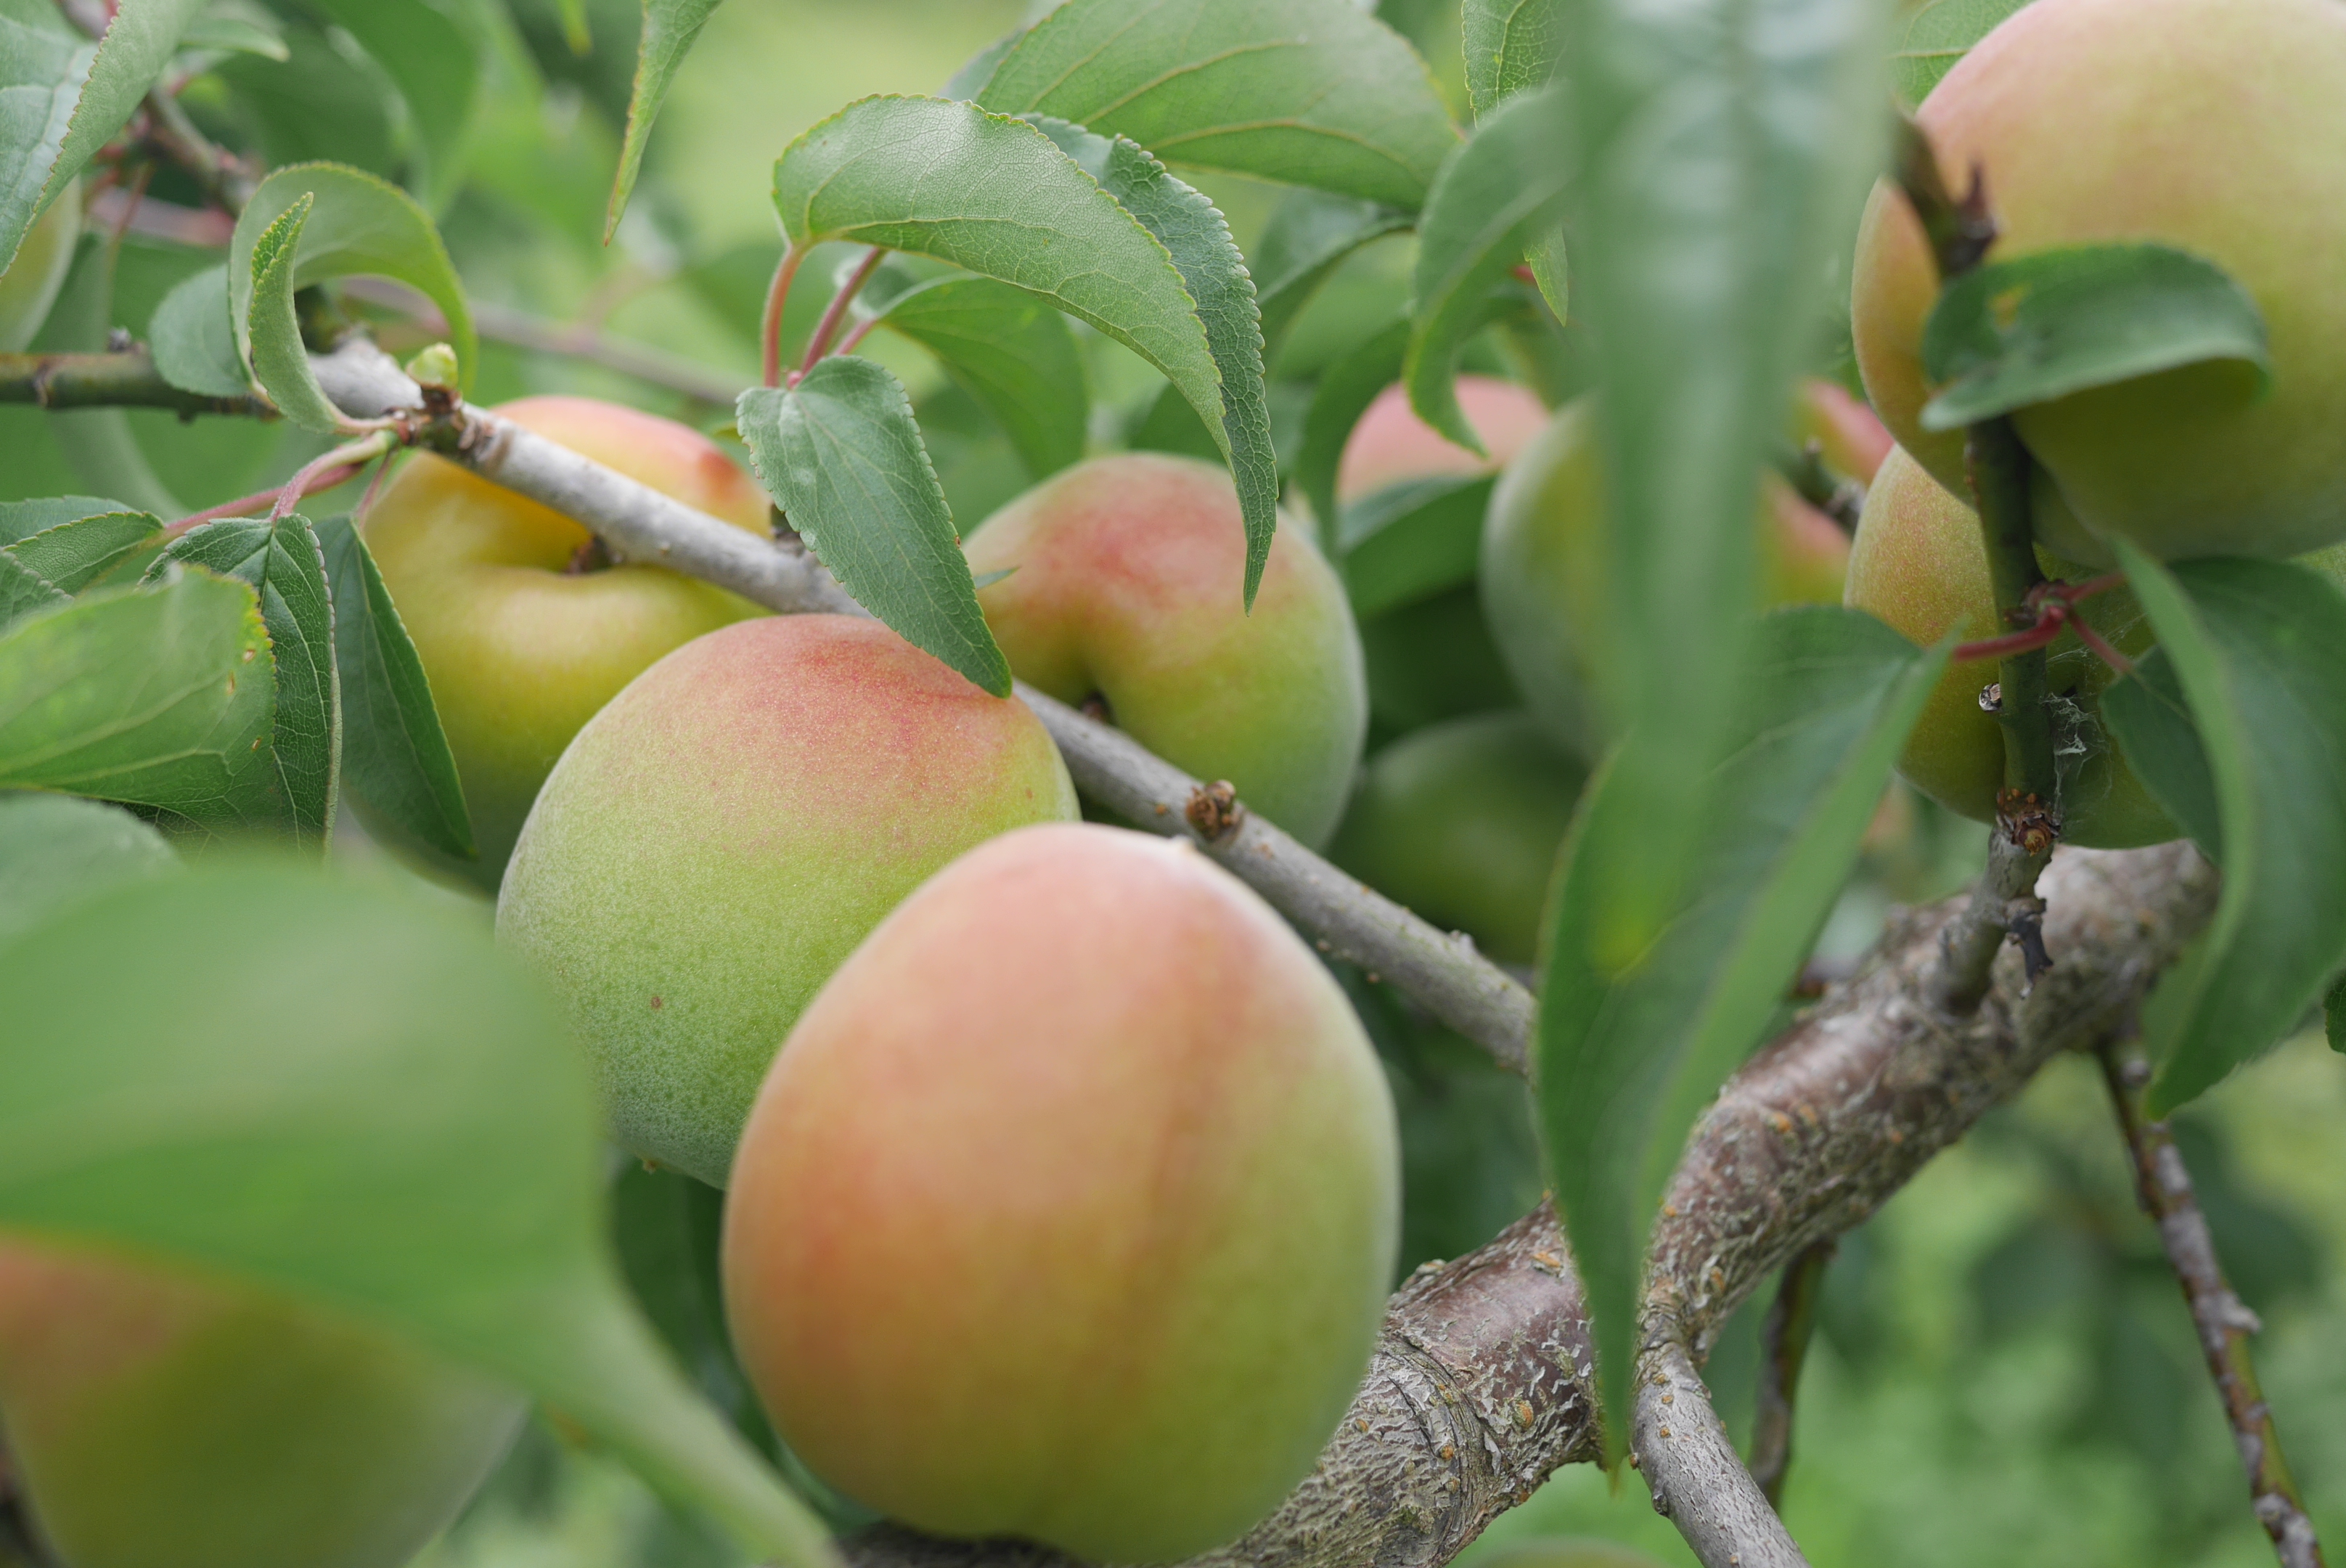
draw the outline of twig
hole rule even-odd
[[[887,253],[882,247],[873,246],[853,271],[840,286],[811,334],[799,374],[802,376],[823,356],[840,322],[844,317],[853,300],[872,276]]]
[[[1792,1451],[1793,1408],[1806,1352],[1814,1329],[1824,1275],[1836,1247],[1829,1238],[1804,1249],[1785,1269],[1780,1289],[1761,1329],[1761,1360],[1749,1460],[1750,1474],[1771,1506],[1780,1506]]]
[[[54,410],[112,407],[141,407],[170,410],[189,420],[200,413],[273,419],[276,412],[250,395],[221,398],[189,392],[170,385],[157,372],[144,347],[117,352],[0,354],[0,404],[21,403]]]
[[[472,301],[474,327],[484,339],[593,363],[715,407],[731,408],[744,384],[707,369],[696,362],[605,331],[591,324],[559,322],[494,302]],[[444,315],[429,300],[396,283],[367,278],[343,280],[340,287],[351,297],[400,311],[435,336],[445,337],[449,328]]]
[[[145,103],[147,119],[143,142],[189,174],[209,201],[231,217],[240,212],[260,181],[244,160],[206,137],[170,93],[158,89],[148,94]]]
[[[1813,1243],[1851,1228],[2060,1051],[2094,1045],[2124,1024],[2153,979],[2205,922],[2214,905],[2214,875],[2186,844],[2119,853],[2066,850],[2047,874],[2067,963],[2024,1000],[2017,962],[2004,963],[1996,991],[1973,1017],[1951,1021],[1924,1003],[1920,988],[1953,903],[1901,917],[1865,969],[1739,1072],[1694,1132],[1657,1229],[1648,1299],[1647,1375],[1671,1373],[1672,1412],[1698,1400],[1690,1369],[1729,1313],[1768,1274]],[[1593,1360],[1580,1286],[1553,1214],[1544,1207],[1474,1255],[1417,1273],[1391,1301],[1382,1339],[1361,1391],[1313,1472],[1270,1520],[1197,1568],[1439,1568],[1562,1464],[1597,1460]],[[843,1543],[853,1568],[1053,1568],[1065,1559],[1016,1543],[949,1543],[888,1527]],[[1718,1517],[1698,1496],[1714,1477],[1689,1450],[1638,1445],[1645,1476],[1678,1522]],[[1727,1568],[1747,1537],[1736,1535],[1707,1568]]]
[[[2155,1223],[2196,1329],[2202,1351],[2224,1407],[2249,1482],[2253,1512],[2271,1539],[2281,1568],[2322,1568],[2323,1559],[2312,1525],[2289,1470],[2271,1413],[2259,1390],[2249,1339],[2262,1326],[2226,1280],[2189,1175],[2167,1124],[2146,1120],[2142,1092],[2150,1076],[2147,1063],[2131,1051],[2106,1044],[2100,1054],[2110,1097],[2131,1156],[2139,1203]]]
[[[1779,1518],[1772,1503],[1737,1454],[1685,1345],[1668,1341],[1646,1356],[1639,1375],[1635,1446],[1657,1510],[1670,1518],[1707,1568],[1808,1568],[1807,1561]]]
[[[768,289],[760,326],[762,385],[774,386],[781,385],[780,341],[788,295],[805,252],[793,244],[786,244]]]

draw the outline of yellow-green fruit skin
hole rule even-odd
[[[1242,600],[1246,535],[1230,476],[1217,464],[1156,453],[1127,453],[1080,463],[1028,492],[987,519],[968,539],[966,552],[974,573],[1011,572],[978,595],[989,625],[1017,676],[1065,702],[1104,697],[1116,725],[1197,778],[1232,782],[1243,802],[1310,846],[1323,844],[1341,816],[1358,766],[1367,726],[1366,679],[1359,635],[1339,576],[1290,520],[1281,517],[1250,614]]]
[[[570,738],[610,697],[656,659],[701,634],[762,612],[738,596],[657,566],[629,563],[586,572],[568,569],[592,535],[577,522],[428,453],[409,459],[364,518],[363,532],[423,663],[463,788],[480,858],[462,864],[387,835],[400,848],[494,892],[530,804]],[[496,410],[508,420],[760,537],[769,531],[769,503],[755,483],[703,434],[671,421],[594,399],[549,395],[519,400]]]
[[[0,1240],[0,1429],[37,1530],[65,1568],[398,1568],[448,1523],[506,1447],[525,1409],[518,1397],[372,1329],[261,1292],[103,1255],[11,1237]]]
[[[1274,911],[1187,844],[1086,823],[1026,829],[974,850],[908,898],[836,973],[801,1019],[760,1092],[729,1195],[722,1251],[729,1325],[751,1380],[790,1448],[850,1496],[933,1533],[1036,1540],[1096,1563],[1168,1563],[1223,1545],[1265,1517],[1311,1470],[1368,1368],[1398,1242],[1399,1175],[1394,1112],[1377,1057],[1333,979]]]
[[[15,257],[0,278],[0,352],[22,352],[38,333],[69,272],[82,219],[79,180],[70,183],[27,231]]]
[[[1479,572],[1482,600],[1494,639],[1531,711],[1560,739],[1586,759],[1602,755],[1607,739],[1594,678],[1612,586],[1608,528],[1591,402],[1585,398],[1566,406],[1503,474],[1486,515]],[[1830,518],[1800,499],[1782,480],[1764,475],[1755,524],[1761,544],[1763,605],[1839,602],[1850,545],[1849,538]]]
[[[617,1139],[632,1152],[723,1186],[737,1139],[767,1065],[809,999],[869,931],[913,888],[966,850],[1009,829],[1076,816],[1073,788],[1049,736],[1022,702],[991,697],[875,622],[839,616],[795,616],[743,621],[697,639],[649,667],[591,719],[563,755],[524,827],[498,899],[497,936],[546,978],[570,1013],[597,1075]]]
[[[1496,713],[1460,718],[1419,729],[1388,745],[1368,761],[1357,793],[1328,854],[1336,864],[1435,923],[1471,935],[1485,954],[1502,962],[1530,965],[1536,956],[1537,930],[1553,867],[1586,769],[1525,713]]]
[[[2050,247],[2100,241],[2157,241],[2222,265],[2254,298],[2268,325],[2273,380],[2265,397],[2237,362],[2202,362],[2022,409],[2014,422],[2076,520],[2074,529],[2039,528],[2041,540],[2093,565],[2115,560],[2107,540],[2123,535],[2162,559],[2230,554],[2287,558],[2346,538],[2346,289],[2338,264],[2346,244],[2346,8],[2334,0],[2036,0],[1993,30],[1929,95],[1918,115],[1953,189],[1980,170],[2000,231],[1991,260],[2016,259]],[[1861,228],[1853,275],[1852,329],[1870,399],[1895,435],[1954,494],[1965,497],[1961,432],[1924,433],[1919,414],[1930,393],[1919,360],[1923,326],[1935,297],[1935,270],[1912,207],[1886,183],[1876,188]]]
[[[1986,555],[1977,518],[1901,448],[1891,453],[1870,489],[1850,566],[1846,603],[1878,617],[1919,646],[1929,647],[1952,631],[1967,642],[2000,635]],[[2178,831],[2148,795],[2099,722],[2099,697],[2117,675],[2069,631],[2048,648],[2048,689],[2072,697],[2093,722],[2089,754],[2065,785],[2060,803],[2065,841],[2099,849],[2132,847],[2171,840]],[[1996,660],[1952,663],[1932,692],[1900,758],[1899,771],[1925,795],[1965,817],[1991,822],[2004,775],[2004,748],[2000,724],[1978,706],[1981,689],[1997,678]],[[2132,593],[2122,586],[2082,602],[2080,615],[2123,653],[2138,657],[2155,644],[2154,636]],[[2075,579],[2088,574],[2040,553],[2047,575]]]

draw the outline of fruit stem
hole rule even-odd
[[[806,352],[799,372],[801,376],[812,369],[823,355],[853,300],[872,274],[886,253],[882,248],[874,246],[836,292],[811,336]]]
[[[272,523],[290,514],[308,494],[342,482],[355,475],[366,463],[388,453],[395,437],[391,430],[376,430],[353,442],[330,451],[301,468],[277,493],[268,519]]]
[[[780,339],[786,301],[793,279],[804,254],[794,243],[786,243],[769,289],[761,321],[761,346],[762,384],[772,388],[781,385]]]

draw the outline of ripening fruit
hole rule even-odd
[[[363,532],[422,660],[459,773],[480,859],[462,863],[420,849],[383,828],[400,848],[494,891],[530,804],[572,735],[626,684],[661,656],[704,633],[762,611],[735,595],[652,565],[609,563],[581,524],[434,455],[410,458],[366,515]],[[544,395],[502,405],[502,416],[746,531],[764,537],[770,530],[768,502],[757,484],[699,432],[663,418],[587,398]]]
[[[2099,565],[2115,559],[2106,539],[2125,535],[2163,559],[2208,555],[2296,555],[2346,537],[2346,8],[2332,0],[2037,0],[1996,27],[1942,80],[1918,112],[1951,188],[1962,190],[1977,167],[2002,232],[1990,259],[2014,259],[2048,247],[2101,241],[2155,240],[2218,262],[2260,306],[2269,331],[2273,382],[2263,398],[2238,362],[2204,362],[2064,397],[2016,413],[2015,426],[2065,501],[2038,535],[2060,553]],[[1969,496],[1962,468],[1963,432],[1923,433],[1920,340],[1938,280],[1912,209],[1887,181],[1876,188],[1858,239],[1852,292],[1854,343],[1870,397],[1896,437],[1957,497]]]
[[[26,232],[15,257],[0,274],[0,352],[20,352],[28,347],[44,324],[70,270],[81,228],[82,209],[80,182],[71,181]]]
[[[1289,520],[1282,518],[1250,614],[1242,606],[1245,536],[1235,486],[1221,466],[1183,457],[1139,452],[1092,460],[1053,477],[999,510],[971,535],[965,549],[974,573],[1011,572],[978,593],[988,624],[1018,677],[1066,703],[1103,700],[1114,724],[1199,779],[1231,781],[1244,802],[1308,845],[1322,844],[1341,813],[1359,761],[1366,726],[1365,680],[1359,638],[1340,578]]]
[[[1846,604],[1874,615],[1919,646],[1930,646],[1954,628],[1966,642],[2000,636],[1984,545],[1976,515],[1943,490],[1902,448],[1892,452],[1870,490],[1850,566]],[[2178,831],[2148,795],[2099,721],[2099,697],[2117,674],[2067,631],[2048,648],[2048,690],[2074,701],[2086,753],[2062,787],[2064,840],[2090,847],[2120,848],[2165,841]],[[1994,659],[1952,663],[1933,690],[1900,757],[1899,771],[1920,790],[1962,816],[1990,822],[2004,776],[2004,744],[1998,721],[1980,708],[1980,691],[1998,677]],[[2122,586],[2080,603],[2081,615],[2123,654],[2139,656],[2156,640],[2132,593]],[[2047,576],[2074,580],[2095,574],[2039,554]]]
[[[760,1077],[803,1006],[848,952],[903,896],[964,850],[1012,828],[1076,816],[1074,791],[1050,737],[1023,703],[993,697],[873,621],[811,614],[744,621],[688,643],[639,676],[586,725],[556,768],[521,833],[498,901],[498,937],[548,979],[586,1042],[619,1142],[638,1154],[720,1186]]]
[[[36,1530],[65,1568],[400,1568],[454,1517],[507,1446],[525,1406],[518,1397],[372,1328],[253,1288],[199,1278],[106,1255],[11,1237],[0,1242],[0,1430]]]
[[[949,1535],[1026,1537],[1096,1562],[1168,1563],[1229,1542],[1270,1512],[1309,1471],[1367,1369],[1397,1246],[1398,1159],[1392,1107],[1377,1059],[1336,983],[1278,914],[1188,845],[1090,824],[1026,829],[971,851],[906,900],[839,970],[801,1018],[758,1096],[729,1195],[722,1251],[729,1323],[750,1377],[790,1449],[847,1494],[917,1527]]]
[[[1339,504],[1347,504],[1391,484],[1435,477],[1479,475],[1498,471],[1537,435],[1549,421],[1550,412],[1533,392],[1517,384],[1484,375],[1463,374],[1454,382],[1462,412],[1487,451],[1486,458],[1454,443],[1416,415],[1402,384],[1384,387],[1354,425],[1341,455],[1336,488]]]
[[[1495,713],[1454,719],[1413,732],[1380,750],[1364,768],[1362,785],[1328,854],[1336,864],[1438,925],[1469,933],[1485,954],[1501,962],[1528,966],[1535,958],[1538,926],[1554,863],[1586,775],[1586,769],[1525,714]]]
[[[1559,738],[1586,759],[1601,755],[1607,741],[1594,684],[1596,626],[1611,588],[1607,555],[1609,535],[1589,399],[1566,407],[1502,477],[1487,514],[1480,566],[1481,596],[1498,647],[1532,711]],[[1764,476],[1756,524],[1761,545],[1763,605],[1838,602],[1851,543],[1841,528],[1772,473]],[[1813,408],[1821,383],[1805,383],[1801,401]],[[1844,419],[1849,412],[1834,402],[1821,418]],[[1860,454],[1863,445],[1843,439],[1845,450]]]

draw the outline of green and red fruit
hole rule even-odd
[[[619,1142],[638,1154],[720,1186],[760,1078],[801,1011],[841,961],[903,896],[964,850],[1008,829],[1076,816],[1074,790],[1050,737],[1023,703],[991,697],[875,622],[835,615],[747,620],[696,639],[652,666],[586,724],[555,769],[521,832],[498,901],[498,937],[552,983],[590,1053]]]
[[[1953,498],[1902,448],[1892,453],[1870,489],[1849,570],[1847,605],[1871,613],[1918,645],[1928,647],[1953,631],[1966,642],[2001,635],[1984,545],[1976,514]],[[2067,631],[2047,649],[2049,689],[2075,704],[2085,758],[2064,779],[2060,806],[2066,841],[2091,847],[2128,847],[2172,840],[2178,831],[2147,794],[2098,719],[2100,695],[2118,676],[2072,633]],[[1997,678],[1996,660],[1952,663],[1934,688],[1900,757],[1899,770],[1920,791],[1964,817],[1992,822],[2005,775],[2002,727],[1980,704],[1981,690]],[[2123,586],[2079,603],[2078,614],[2124,654],[2138,657],[2156,638],[2132,594]],[[2092,574],[2039,552],[2047,576],[2076,579]]]
[[[2063,504],[2040,507],[2039,538],[2064,555],[2101,565],[2115,560],[2107,541],[2125,536],[2162,559],[2218,554],[2288,557],[2346,539],[2346,294],[2337,260],[2346,249],[2346,9],[2333,0],[2036,0],[1997,26],[1940,81],[1917,115],[1951,188],[1963,189],[1978,170],[2000,229],[1991,260],[2089,242],[2157,241],[2218,262],[2256,300],[2268,327],[2273,383],[2263,396],[2245,366],[2229,361],[2198,363],[2070,395],[2017,412],[2014,423]],[[1858,239],[1852,295],[1854,341],[1868,394],[1898,440],[1954,495],[1966,498],[1962,432],[1925,433],[1919,415],[1931,392],[1919,359],[1923,324],[1937,295],[1937,271],[1912,206],[1887,181],[1875,189]]]
[[[1438,925],[1469,933],[1485,954],[1505,964],[1530,965],[1535,959],[1538,928],[1553,867],[1586,776],[1586,769],[1526,714],[1495,713],[1454,719],[1416,731],[1384,748],[1368,761],[1360,789],[1328,853],[1336,864]]]
[[[400,1568],[454,1517],[507,1446],[525,1409],[520,1398],[378,1330],[261,1291],[117,1257],[13,1237],[0,1241],[0,1429],[36,1530],[64,1568]]]
[[[1028,829],[974,850],[908,898],[839,970],[801,1019],[757,1099],[729,1191],[722,1256],[729,1322],[749,1375],[790,1449],[845,1493],[919,1528],[953,1536],[1023,1536],[1099,1563],[1172,1562],[1227,1543],[1268,1514],[1309,1471],[1360,1383],[1381,1323],[1397,1237],[1398,1159],[1392,1103],[1375,1055],[1335,982],[1276,912],[1188,845],[1097,825]]]
[[[1195,777],[1233,783],[1242,801],[1304,842],[1317,847],[1334,829],[1351,789],[1366,730],[1366,694],[1360,640],[1340,578],[1314,547],[1282,516],[1250,614],[1241,605],[1246,540],[1234,484],[1221,466],[1159,453],[1130,453],[1087,461],[1044,483],[986,519],[965,546],[974,572],[1011,574],[980,590],[980,605],[1015,674],[1064,702],[1102,701],[1114,723]]]
[[[1495,472],[1511,461],[1547,424],[1551,412],[1530,390],[1517,384],[1484,375],[1464,374],[1455,378],[1461,409],[1488,453],[1482,456],[1451,441],[1414,413],[1404,388],[1398,383],[1382,389],[1353,427],[1340,459],[1336,492],[1340,504],[1347,504],[1392,484],[1438,477],[1470,477]]]
[[[1586,759],[1603,754],[1607,739],[1594,682],[1603,611],[1613,591],[1606,503],[1589,399],[1565,407],[1508,469],[1493,495],[1483,542],[1479,577],[1484,607],[1501,654],[1533,712],[1557,738]],[[1761,546],[1763,605],[1839,602],[1850,552],[1849,535],[1773,473],[1764,475],[1755,523]],[[1821,382],[1806,383],[1802,401],[1811,408]]]
[[[581,524],[434,455],[410,458],[364,518],[364,534],[423,662],[464,789],[479,859],[464,864],[425,853],[423,858],[494,891],[531,803],[571,737],[623,687],[658,657],[705,632],[763,612],[735,595],[652,565],[608,562]],[[503,405],[502,416],[751,534],[769,533],[769,504],[760,487],[711,441],[688,426],[618,405],[579,397],[538,396]]]

